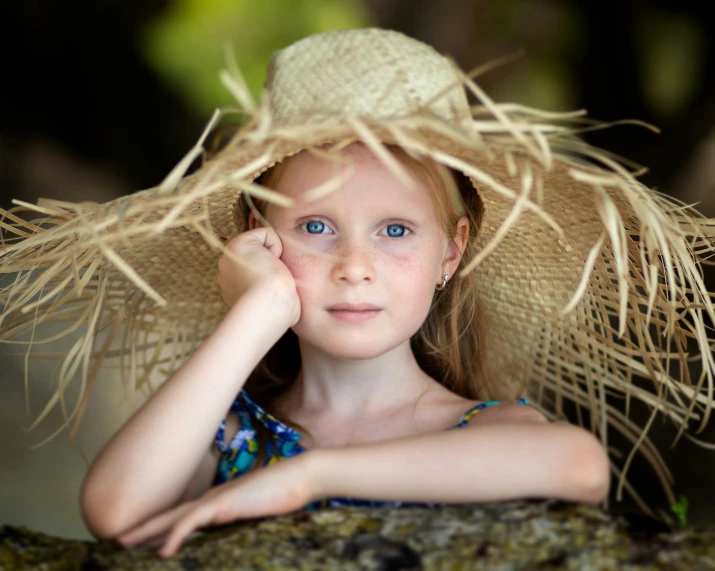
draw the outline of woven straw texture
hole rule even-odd
[[[581,113],[555,114],[491,101],[470,77],[428,46],[395,32],[370,29],[327,33],[307,38],[275,54],[269,66],[267,84],[259,105],[253,102],[236,68],[222,77],[249,118],[228,145],[191,177],[182,176],[203,150],[204,140],[222,114],[218,112],[195,147],[160,186],[102,205],[47,201],[3,211],[2,228],[18,239],[6,241],[0,254],[0,272],[16,277],[1,293],[0,341],[41,343],[41,322],[59,322],[85,333],[63,358],[57,393],[38,420],[56,405],[69,382],[81,382],[83,397],[67,415],[75,427],[102,363],[118,357],[124,377],[136,387],[143,387],[153,372],[168,377],[212,330],[226,312],[216,280],[216,265],[224,244],[237,233],[236,204],[240,192],[283,205],[281,196],[251,182],[269,167],[294,153],[332,141],[362,141],[399,175],[399,168],[385,151],[383,143],[397,144],[415,156],[427,157],[467,174],[485,207],[476,258],[465,271],[477,271],[480,303],[490,325],[489,368],[499,372],[507,386],[519,387],[529,380],[529,394],[551,418],[559,418],[563,398],[592,413],[590,428],[608,445],[608,426],[624,434],[653,466],[672,501],[670,474],[646,432],[605,399],[607,393],[644,401],[652,412],[666,414],[682,431],[708,421],[713,376],[712,339],[706,324],[715,317],[711,295],[702,283],[701,266],[712,253],[715,222],[642,186],[620,162],[580,141],[566,124],[577,120]],[[625,479],[625,469],[612,464],[627,490],[638,499],[637,492]],[[699,377],[691,379],[687,359],[698,360]],[[467,91],[480,103],[470,108]],[[24,221],[22,211],[30,211],[35,218]]]

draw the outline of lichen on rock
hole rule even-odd
[[[614,569],[633,570],[658,569],[700,571],[715,569],[715,527],[672,529],[657,521],[641,516],[610,513],[594,507],[551,500],[528,500],[498,503],[451,506],[442,508],[369,508],[349,507],[297,512],[284,516],[246,520],[194,535],[173,559],[163,560],[156,553],[156,547],[145,546],[127,550],[113,543],[65,540],[10,526],[0,526],[0,570],[41,568],[50,571],[81,569],[151,570],[156,569],[306,569],[384,570],[491,569]]]

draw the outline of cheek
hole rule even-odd
[[[320,279],[325,270],[325,262],[319,257],[288,246],[284,246],[283,254],[280,259],[287,267],[296,281],[299,295],[301,298],[309,292],[313,283]]]
[[[439,258],[434,255],[428,255],[410,257],[406,259],[395,259],[390,267],[390,281],[395,286],[393,290],[404,299],[406,307],[416,307],[422,305],[429,307],[433,296],[436,283],[436,276],[439,270]]]

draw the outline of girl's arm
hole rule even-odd
[[[609,460],[599,441],[587,431],[569,424],[505,421],[470,425],[449,431],[374,443],[307,451],[306,456],[314,498],[348,497],[390,501],[462,503],[497,501],[528,497],[553,498],[597,504],[607,496],[610,484]]]
[[[220,422],[250,373],[269,349],[290,325],[290,311],[282,311],[280,305],[295,303],[285,287],[270,287],[271,282],[267,282],[260,288],[254,288],[238,299],[213,333],[180,368],[111,440],[95,460],[84,482],[81,493],[81,508],[86,525],[96,536],[104,538],[113,537],[157,513],[175,505],[188,496],[199,495],[209,487],[215,474],[218,457],[212,450],[213,439]]]

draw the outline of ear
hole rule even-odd
[[[252,210],[249,214],[248,221],[248,229],[251,230],[261,227],[262,227],[262,225],[257,219],[253,211]]]
[[[461,216],[457,223],[454,236],[448,242],[447,247],[443,261],[443,275],[447,274],[452,278],[458,267],[464,253],[469,236],[469,222],[467,216]],[[439,284],[441,284],[441,278]]]

